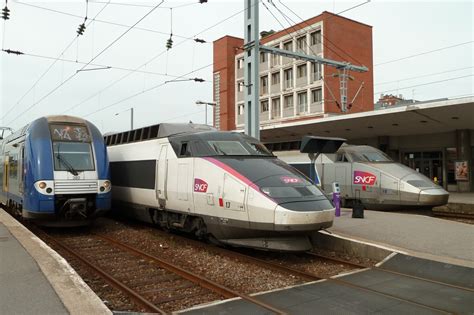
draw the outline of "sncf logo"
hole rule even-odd
[[[299,178],[287,176],[281,176],[280,178],[283,183],[288,184],[295,184],[300,183],[303,181]]]
[[[204,193],[207,192],[208,185],[205,181],[201,179],[195,178],[194,183],[194,192],[200,192]]]
[[[370,186],[374,185],[376,180],[376,176],[370,173],[361,171],[356,171],[354,172],[354,176],[353,183],[356,184],[368,185]]]

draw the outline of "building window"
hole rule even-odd
[[[265,94],[268,93],[268,76],[264,76],[260,78],[260,82],[261,94]]]
[[[279,64],[279,58],[280,56],[275,54],[271,54],[271,65],[274,66]],[[278,49],[280,48],[279,45],[273,47]]]
[[[272,73],[271,79],[272,81],[272,85],[275,85],[280,84],[280,72],[275,72],[277,73]]]
[[[289,108],[293,107],[293,94],[289,94],[284,96],[284,108]]]
[[[314,32],[310,34],[310,40],[311,46],[319,44],[321,44],[321,31],[319,30]]]
[[[284,70],[284,76],[285,84],[285,88],[292,88],[293,86],[293,69],[291,68]]]
[[[244,88],[244,83],[243,81],[239,81],[238,83],[237,81],[237,86],[238,92],[243,92]]]
[[[311,91],[312,97],[312,103],[318,103],[322,101],[322,89],[320,88],[316,88],[318,89],[314,89]]]
[[[272,99],[272,118],[277,118],[281,116],[281,110],[280,97],[277,97]]]
[[[302,65],[297,66],[297,78],[305,78],[307,74],[307,68],[306,64],[302,64]]]
[[[244,104],[240,104],[242,105],[238,105],[238,115],[244,115]]]
[[[313,81],[317,81],[321,79],[322,74],[321,69],[321,64],[319,63],[312,63],[312,77]]]
[[[244,60],[245,59],[241,58],[237,60],[237,67],[238,69],[242,69],[243,68]]]
[[[269,111],[269,104],[268,100],[265,100],[260,102],[261,106],[260,107],[260,113],[264,113]]]
[[[305,53],[306,41],[306,36],[302,36],[296,39],[298,40],[296,42],[297,46],[297,51],[300,52]]]
[[[267,54],[268,53],[260,53],[260,63],[266,63],[268,59]]]
[[[287,41],[289,42],[285,42],[283,45],[283,49],[289,51],[293,51],[293,42],[291,41]]]
[[[307,100],[307,93],[305,92],[301,92],[303,93],[298,93],[297,97],[298,101],[298,109],[299,113],[303,113],[307,112],[307,105],[308,107]]]

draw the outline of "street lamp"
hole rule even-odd
[[[125,110],[121,112],[115,113],[115,117],[116,116],[126,111],[130,111],[131,116],[130,119],[130,127],[131,129],[129,130],[133,130],[133,126],[134,114],[134,108],[132,107],[130,108]]]
[[[216,107],[214,106],[218,105],[214,102],[206,102],[198,100],[197,102],[196,100],[196,104],[199,105],[205,105],[205,122],[206,126],[208,123],[207,108],[208,104],[210,106]]]

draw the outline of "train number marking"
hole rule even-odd
[[[197,178],[195,178],[194,183],[194,192],[198,192],[205,193],[207,192],[208,184],[204,180]]]
[[[370,173],[361,171],[355,171],[354,174],[353,183],[355,184],[359,184],[372,186],[374,185],[376,180],[376,176]]]
[[[300,183],[303,181],[300,178],[287,176],[281,176],[280,178],[283,183],[288,184],[295,184]]]

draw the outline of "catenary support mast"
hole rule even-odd
[[[292,58],[323,64],[337,68],[339,73],[341,102],[341,112],[347,112],[347,81],[349,77],[348,71],[367,72],[368,68],[364,66],[359,66],[353,65],[347,62],[336,61],[313,55],[309,55],[298,52],[294,52],[263,45],[259,43],[259,15],[258,5],[260,0],[244,0],[246,10],[245,13],[245,20],[244,61],[244,79],[245,121],[245,133],[258,139],[260,138],[259,117],[260,110],[259,97],[259,56],[261,51]]]
[[[244,0],[245,4],[245,26],[244,49],[244,96],[245,104],[244,108],[245,112],[245,133],[258,139],[260,138],[259,95],[259,21],[259,0]]]

